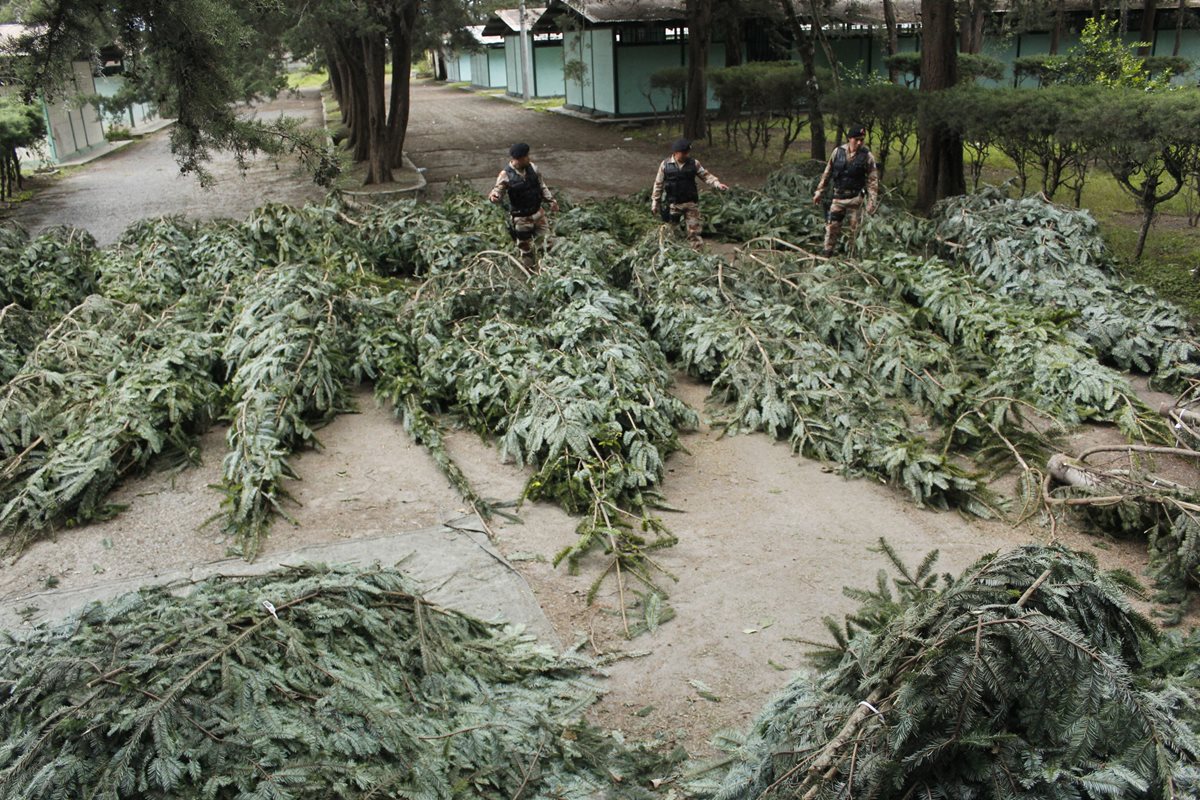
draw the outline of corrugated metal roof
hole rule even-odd
[[[482,33],[487,36],[502,36],[519,32],[521,27],[519,8],[497,10],[484,27]],[[533,8],[526,6],[526,28],[532,28],[536,22],[546,11],[545,7]]]
[[[564,6],[576,12],[593,24],[608,24],[622,22],[633,22],[679,20],[686,17],[684,0],[553,0],[550,5],[550,11],[561,11]]]
[[[485,35],[485,25],[476,25],[466,27],[467,33],[476,41],[482,45],[502,44],[504,39],[500,36]]]
[[[592,24],[611,24],[625,22],[672,21],[686,19],[685,0],[551,0],[547,12],[538,23],[541,29],[555,27],[552,18],[568,8]],[[827,24],[884,24],[883,0],[833,0],[823,9],[823,21]],[[920,0],[893,0],[898,24],[918,24],[920,20]],[[792,0],[801,21],[807,21],[811,7],[810,0]],[[1067,11],[1091,10],[1091,0],[1066,0],[1065,7]],[[1159,0],[1158,10],[1169,11],[1179,7],[1181,0]],[[994,7],[996,11],[1004,11],[1014,0],[996,0]],[[1139,10],[1143,4],[1140,0],[1129,0],[1130,10]]]

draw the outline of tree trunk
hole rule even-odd
[[[1155,35],[1157,0],[1144,0],[1139,40],[1146,45],[1139,48],[1138,55],[1144,58],[1150,56],[1153,50]]]
[[[927,212],[937,200],[965,192],[966,188],[961,138],[943,124],[922,113],[918,131],[918,143],[920,151],[916,208]],[[921,12],[924,30],[921,65],[921,93],[932,92],[952,88],[957,80],[957,52],[956,48],[954,0],[921,0]]]
[[[816,39],[820,44],[829,64],[832,74],[833,85],[835,89],[840,88],[840,78],[839,63],[833,51],[831,43],[826,35],[819,5],[820,0],[809,0],[811,27]]]
[[[410,108],[410,85],[413,32],[417,15],[417,5],[415,0],[407,3],[399,12],[394,12],[391,17],[392,83],[389,104],[388,135],[390,150],[390,164],[393,168],[401,166]]]
[[[725,51],[725,67],[740,66],[744,61],[742,49],[744,28],[739,17],[734,16],[729,18],[725,25],[724,37]]]
[[[391,168],[391,153],[388,140],[387,112],[385,106],[385,36],[381,33],[373,33],[360,38],[366,72],[367,113],[365,121],[367,152],[366,160],[368,167],[364,184],[388,183],[392,181]]]
[[[1176,26],[1174,44],[1172,54],[1173,57],[1178,57],[1180,53],[1184,23],[1188,8],[1188,0],[1179,0],[1179,3],[1176,14]]]
[[[1148,234],[1154,219],[1157,205],[1160,201],[1158,194],[1159,181],[1155,175],[1147,175],[1143,185],[1139,204],[1142,208],[1143,214],[1137,242],[1134,254],[1134,261],[1140,261]]]
[[[894,0],[883,0],[883,8],[886,33],[886,51],[888,56],[894,56],[899,52],[898,37],[898,27],[895,9]],[[895,65],[888,65],[889,83],[898,83],[899,71]]]
[[[1120,0],[1119,7],[1119,33],[1122,38],[1128,33],[1128,27],[1129,5],[1128,0]]]
[[[683,136],[690,139],[699,139],[706,135],[707,86],[706,73],[708,55],[712,6],[712,0],[687,0],[688,36],[688,55],[689,59],[687,93],[684,112],[683,129]]]
[[[985,19],[985,12],[983,0],[973,0],[973,2],[962,3],[962,17],[960,25],[960,42],[959,51],[974,54],[981,52],[983,41],[983,31]]]
[[[1054,19],[1049,48],[1049,55],[1057,55],[1059,50],[1063,30],[1065,22],[1065,0],[1057,0],[1055,8]]]
[[[367,128],[369,112],[368,105],[369,99],[368,78],[364,54],[363,43],[357,39],[346,39],[337,42],[337,49],[340,55],[340,64],[339,69],[343,76],[343,84],[346,101],[342,108],[344,120],[350,132],[348,143],[351,151],[352,160],[357,163],[367,160],[369,151]]]
[[[338,63],[332,48],[326,46],[323,50],[327,69],[329,73],[330,86],[335,100],[338,103],[339,109],[344,108],[344,95],[343,88],[341,83],[342,77],[338,68]]]
[[[803,64],[811,141],[810,155],[813,160],[824,161],[826,157],[826,136],[821,103],[821,90],[815,74],[815,47],[812,33],[804,29],[797,16],[792,0],[780,0],[781,6],[791,28]]]

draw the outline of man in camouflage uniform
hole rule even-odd
[[[849,130],[847,143],[836,148],[830,158],[820,179],[812,202],[819,205],[827,188],[832,188],[832,198],[828,211],[823,253],[827,257],[832,256],[844,222],[848,218],[851,242],[854,238],[862,215],[865,193],[867,214],[873,214],[877,208],[879,175],[878,166],[874,157],[864,145],[865,129],[861,126],[854,126]]]
[[[525,264],[530,267],[535,263],[534,248],[534,239],[548,234],[550,226],[542,204],[548,204],[552,212],[557,213],[559,206],[529,156],[530,146],[525,143],[516,143],[510,147],[510,161],[499,174],[495,184],[488,197],[491,202],[498,203],[506,194],[509,201],[509,211],[511,215],[510,231],[515,238]]]
[[[696,177],[700,178],[711,187],[724,191],[729,187],[707,170],[695,159],[689,156],[691,145],[687,139],[678,139],[672,146],[672,156],[664,160],[659,167],[652,192],[652,213],[661,214],[664,222],[677,223],[681,217],[685,220],[688,242],[697,250],[702,246],[702,221],[699,209],[699,198]]]

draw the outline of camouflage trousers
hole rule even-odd
[[[512,216],[512,225],[517,237],[517,247],[528,261],[533,258],[535,238],[548,236],[549,232],[549,225],[547,216],[544,210],[540,209],[535,214],[528,216]]]
[[[702,220],[698,202],[685,202],[669,204],[668,209],[673,218],[682,216],[686,229],[687,240],[692,247],[698,248],[703,244],[702,235]]]
[[[850,198],[832,200],[827,217],[826,232],[824,243],[824,249],[826,253],[832,253],[836,246],[844,223],[848,223],[850,241],[854,239],[862,217],[864,199],[861,194]]]

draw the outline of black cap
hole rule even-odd
[[[865,126],[855,125],[850,128],[848,132],[848,138],[865,138],[866,134]]]
[[[688,152],[691,148],[691,142],[685,138],[681,138],[672,143],[672,152]]]
[[[509,152],[511,158],[520,158],[529,154],[530,146],[526,143],[516,143],[511,146]]]

